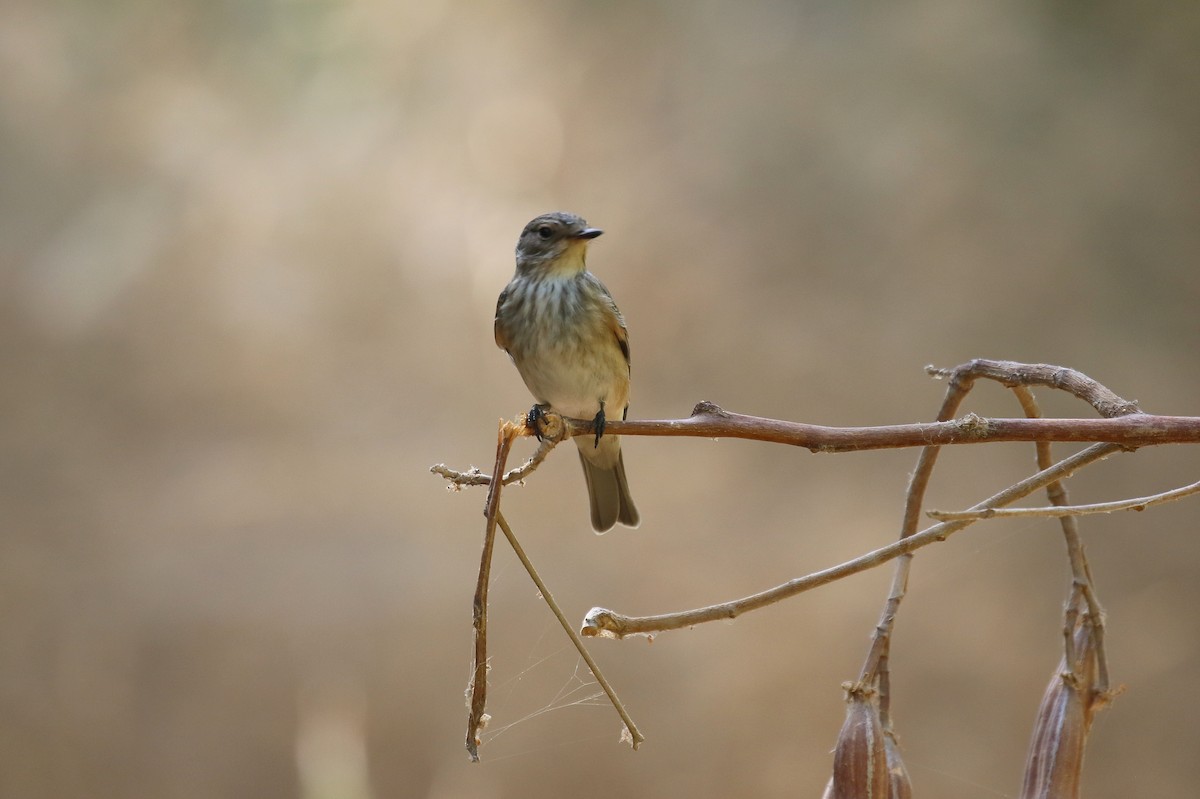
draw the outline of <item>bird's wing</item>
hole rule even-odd
[[[603,309],[606,324],[614,335],[617,343],[624,356],[627,366],[630,366],[630,352],[627,329],[623,317],[611,295],[603,283],[589,273],[585,275],[599,288],[604,300]]]
[[[610,299],[609,303],[612,313],[607,319],[609,327],[615,335],[616,341],[624,356],[627,366],[631,364],[630,351],[628,337],[628,332],[621,314],[614,303]]]
[[[494,324],[494,335],[496,343],[501,349],[508,351],[510,342],[507,332],[501,325],[500,310],[508,295],[508,290],[507,288],[500,293],[497,303]]]

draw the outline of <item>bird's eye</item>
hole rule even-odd
[[[548,240],[552,236],[553,230],[549,225],[543,225],[537,228],[537,235],[543,240]]]

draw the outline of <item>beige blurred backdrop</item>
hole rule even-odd
[[[891,571],[872,572],[738,620],[642,640],[590,644],[647,738],[636,754],[510,552],[498,545],[492,601],[491,726],[477,766],[463,752],[473,587],[482,531],[482,491],[451,494],[429,465],[490,465],[497,420],[524,411],[532,400],[491,334],[494,299],[509,277],[517,232],[536,213],[567,208],[607,231],[590,249],[590,266],[613,290],[632,331],[634,418],[682,417],[702,398],[742,412],[841,426],[931,419],[944,389],[921,371],[984,356],[1070,365],[1157,413],[1200,414],[1200,7],[1193,3],[532,2],[9,2],[0,9],[0,696],[0,795],[15,797],[816,797],[842,717],[841,681],[856,677]],[[626,441],[627,470],[644,519],[641,530],[592,535],[576,455],[557,451],[529,483],[506,493],[507,515],[572,620],[596,604],[635,614],[672,611],[748,594],[892,541],[915,452],[824,455],[734,441],[638,438]],[[1057,661],[1068,576],[1058,531],[1051,523],[990,522],[919,555],[892,655],[895,719],[920,797],[1014,797],[1036,705]],[[1099,718],[1085,768],[1089,797],[1191,797],[1199,780],[1198,504],[1193,500],[1140,513],[1086,520],[1083,528],[1108,619],[1112,672],[1128,691]],[[1073,498],[1093,502],[1160,491],[1196,480],[1197,451],[1178,446],[1116,457],[1073,480]],[[1032,448],[1007,445],[946,452],[929,497],[936,508],[968,505],[1030,471]],[[1020,413],[999,388],[983,387],[967,409],[996,416]],[[1050,413],[1086,416],[1088,408],[1040,392]]]

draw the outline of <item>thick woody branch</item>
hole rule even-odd
[[[1126,448],[1174,443],[1200,443],[1200,417],[1170,416],[1135,413],[1113,418],[986,418],[971,414],[950,421],[865,427],[831,427],[731,413],[708,401],[698,403],[689,418],[670,420],[607,421],[604,434],[632,436],[673,436],[746,439],[804,447],[818,453],[829,453],[959,444],[1011,442],[1038,442],[1114,443]],[[519,435],[532,436],[542,434],[542,446],[528,462],[504,475],[504,485],[527,478],[556,443],[574,436],[594,435],[593,421],[568,419],[548,411],[542,416],[551,427],[538,430],[521,426]],[[429,470],[446,478],[453,488],[490,485],[492,476],[473,468],[462,472],[438,463]]]
[[[1131,447],[1170,443],[1200,443],[1200,418],[1140,414],[1135,402],[1127,401],[1080,371],[1054,365],[976,359],[951,369],[926,368],[930,375],[950,381],[953,396],[963,397],[978,378],[992,380],[1007,386],[1043,386],[1064,391],[1090,404],[1103,419],[984,419],[973,414],[933,423],[854,428],[836,428],[733,414],[706,400],[696,405],[690,418],[677,420],[610,422],[605,431],[620,435],[726,437],[750,439],[805,447],[815,452],[837,452],[904,447],[1008,441],[1109,442]],[[594,433],[590,421],[568,420],[569,436]]]
[[[1136,413],[1114,418],[985,418],[971,413],[950,421],[865,427],[832,427],[756,417],[728,412],[709,402],[700,402],[688,418],[672,420],[608,421],[604,433],[626,436],[688,436],[712,438],[737,438],[792,445],[828,453],[922,446],[1000,442],[1033,442],[1038,441],[1086,443],[1109,442],[1131,448],[1171,443],[1200,443],[1200,417],[1167,416]],[[594,435],[593,422],[571,419],[567,421],[567,436]]]

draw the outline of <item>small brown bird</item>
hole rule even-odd
[[[610,529],[617,523],[636,528],[641,520],[628,490],[619,437],[603,435],[606,413],[619,412],[623,420],[627,414],[630,386],[630,357],[625,321],[606,288],[585,266],[588,242],[603,233],[572,213],[556,212],[539,216],[526,225],[516,247],[516,274],[498,298],[494,328],[497,345],[507,351],[536,401],[531,417],[548,408],[568,418],[595,419],[596,439],[576,437],[590,498],[592,527],[599,533]]]

